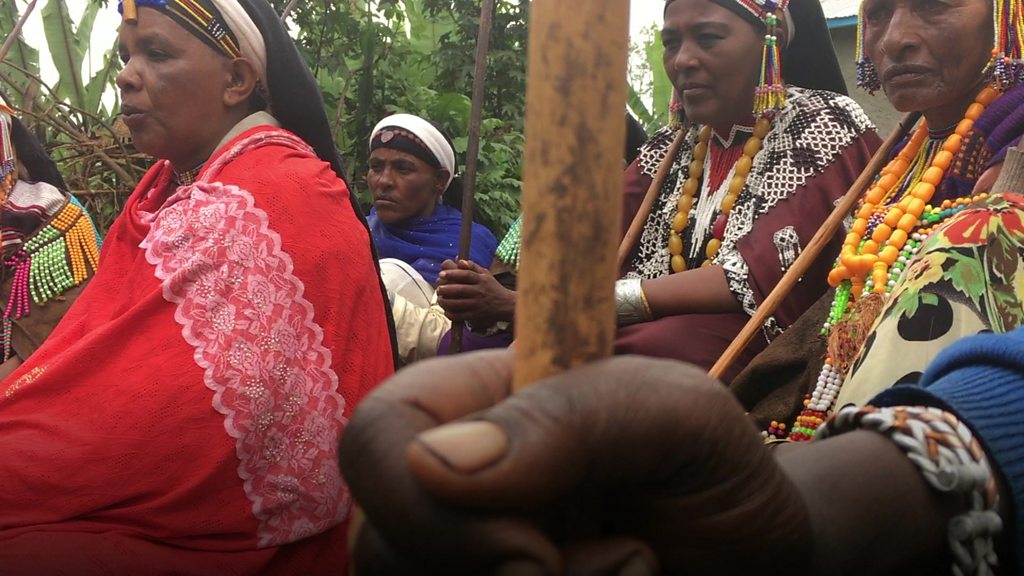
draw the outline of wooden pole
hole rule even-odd
[[[611,354],[615,335],[613,286],[617,275],[615,259],[621,208],[621,160],[626,131],[621,112],[625,109],[628,42],[629,0],[534,0],[531,5],[528,67],[523,196],[522,260],[517,284],[519,291],[516,315],[515,373],[513,387],[517,390],[553,374]]]
[[[674,162],[679,149],[686,136],[687,130],[681,126],[672,142],[665,157],[660,165],[650,186],[640,206],[618,248],[616,270],[621,270],[629,253],[635,245],[650,214],[653,204],[660,192]]]
[[[478,38],[476,48],[474,78],[466,157],[466,169],[463,182],[462,215],[458,259],[464,260],[469,258],[471,245],[473,217],[475,210],[475,190],[478,161],[487,60],[491,30],[493,26],[495,0],[482,0]],[[464,323],[460,321],[453,324],[450,348],[451,353],[461,352]]]
[[[840,202],[818,230],[798,257],[776,286],[757,309],[755,313],[709,371],[709,375],[716,378],[721,378],[758,332],[766,320],[810,267],[820,253],[840,228],[845,218],[851,213],[860,197],[888,161],[890,153],[894,146],[906,136],[920,117],[920,112],[911,112],[905,116],[874,155]]]
[[[34,10],[37,0],[31,0],[17,22],[12,30],[8,34],[2,46],[0,46],[0,62],[2,62],[13,45],[29,16]]]

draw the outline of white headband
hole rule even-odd
[[[455,174],[455,156],[454,151],[442,134],[431,124],[422,118],[409,114],[396,114],[387,117],[377,123],[372,132],[370,138],[371,142],[383,128],[392,126],[405,129],[414,134],[422,141],[437,160],[441,167],[447,170],[449,175],[445,188],[450,184]]]
[[[263,81],[264,87],[269,93],[266,62],[267,57],[264,39],[258,28],[241,5],[237,0],[211,0],[223,17],[225,22],[237,40],[241,55],[248,60],[256,67],[259,79]]]

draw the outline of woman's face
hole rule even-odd
[[[137,23],[124,23],[119,30],[119,53],[124,66],[116,79],[122,98],[122,113],[137,149],[147,154],[170,161],[176,170],[189,170],[203,163],[214,151],[215,146],[234,123],[229,120],[226,93],[233,80],[230,60],[212,49],[161,12],[150,8],[140,8]]]
[[[991,0],[864,0],[863,7],[865,52],[875,64],[886,96],[898,111],[922,111],[932,127],[942,128],[959,121],[982,83],[982,72],[991,54],[993,39],[991,8]]]
[[[732,125],[745,119],[752,112],[754,91],[758,78],[764,35],[738,15],[708,0],[674,0],[665,10],[665,23],[662,35],[664,67],[671,81],[680,94],[687,119],[702,124],[706,124],[720,130],[728,130]]]
[[[382,147],[373,150],[370,156],[367,180],[373,195],[373,203],[379,219],[386,224],[396,224],[414,217],[428,216],[432,214],[446,184],[447,172],[433,167],[422,160],[410,154],[392,149]]]

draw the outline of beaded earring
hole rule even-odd
[[[991,76],[993,87],[1001,92],[1024,81],[1024,39],[1021,34],[1024,29],[1024,13],[1021,8],[1021,0],[994,0],[993,9],[994,44],[991,57],[985,72]]]
[[[784,10],[789,0],[765,0],[763,5],[761,18],[766,28],[762,53],[761,69],[758,84],[756,88],[753,113],[760,117],[770,116],[782,109],[785,104],[785,88],[781,73],[781,55],[778,43],[778,11]]]
[[[669,124],[673,129],[677,129],[681,127],[685,124],[685,111],[683,106],[681,97],[676,89],[673,87],[669,108]]]
[[[881,89],[881,85],[877,70],[872,60],[864,53],[864,34],[865,20],[863,14],[863,2],[858,9],[858,16],[856,34],[856,78],[857,86],[872,95],[877,91]]]

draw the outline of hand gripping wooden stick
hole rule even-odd
[[[621,113],[625,109],[629,0],[533,0],[531,7],[527,92],[523,200],[522,256],[518,282],[514,389],[520,389],[547,376],[611,354],[615,333],[613,285],[617,275],[615,264],[621,206],[622,162],[625,128]]]
[[[463,260],[469,259],[471,246],[473,217],[475,210],[475,190],[478,161],[484,92],[490,36],[493,23],[495,0],[482,0],[478,37],[470,118],[468,129],[468,137],[462,205],[462,213],[458,259]],[[450,353],[461,353],[464,322],[458,321],[453,324]],[[486,266],[491,262],[481,263]]]
[[[896,144],[906,137],[920,116],[918,112],[911,112],[905,116],[874,155],[838,205],[824,222],[798,257],[776,286],[760,305],[754,314],[709,371],[709,375],[716,378],[721,378],[761,328],[764,323],[803,275],[842,225],[843,221],[852,211],[858,200],[889,159],[890,153]]]

